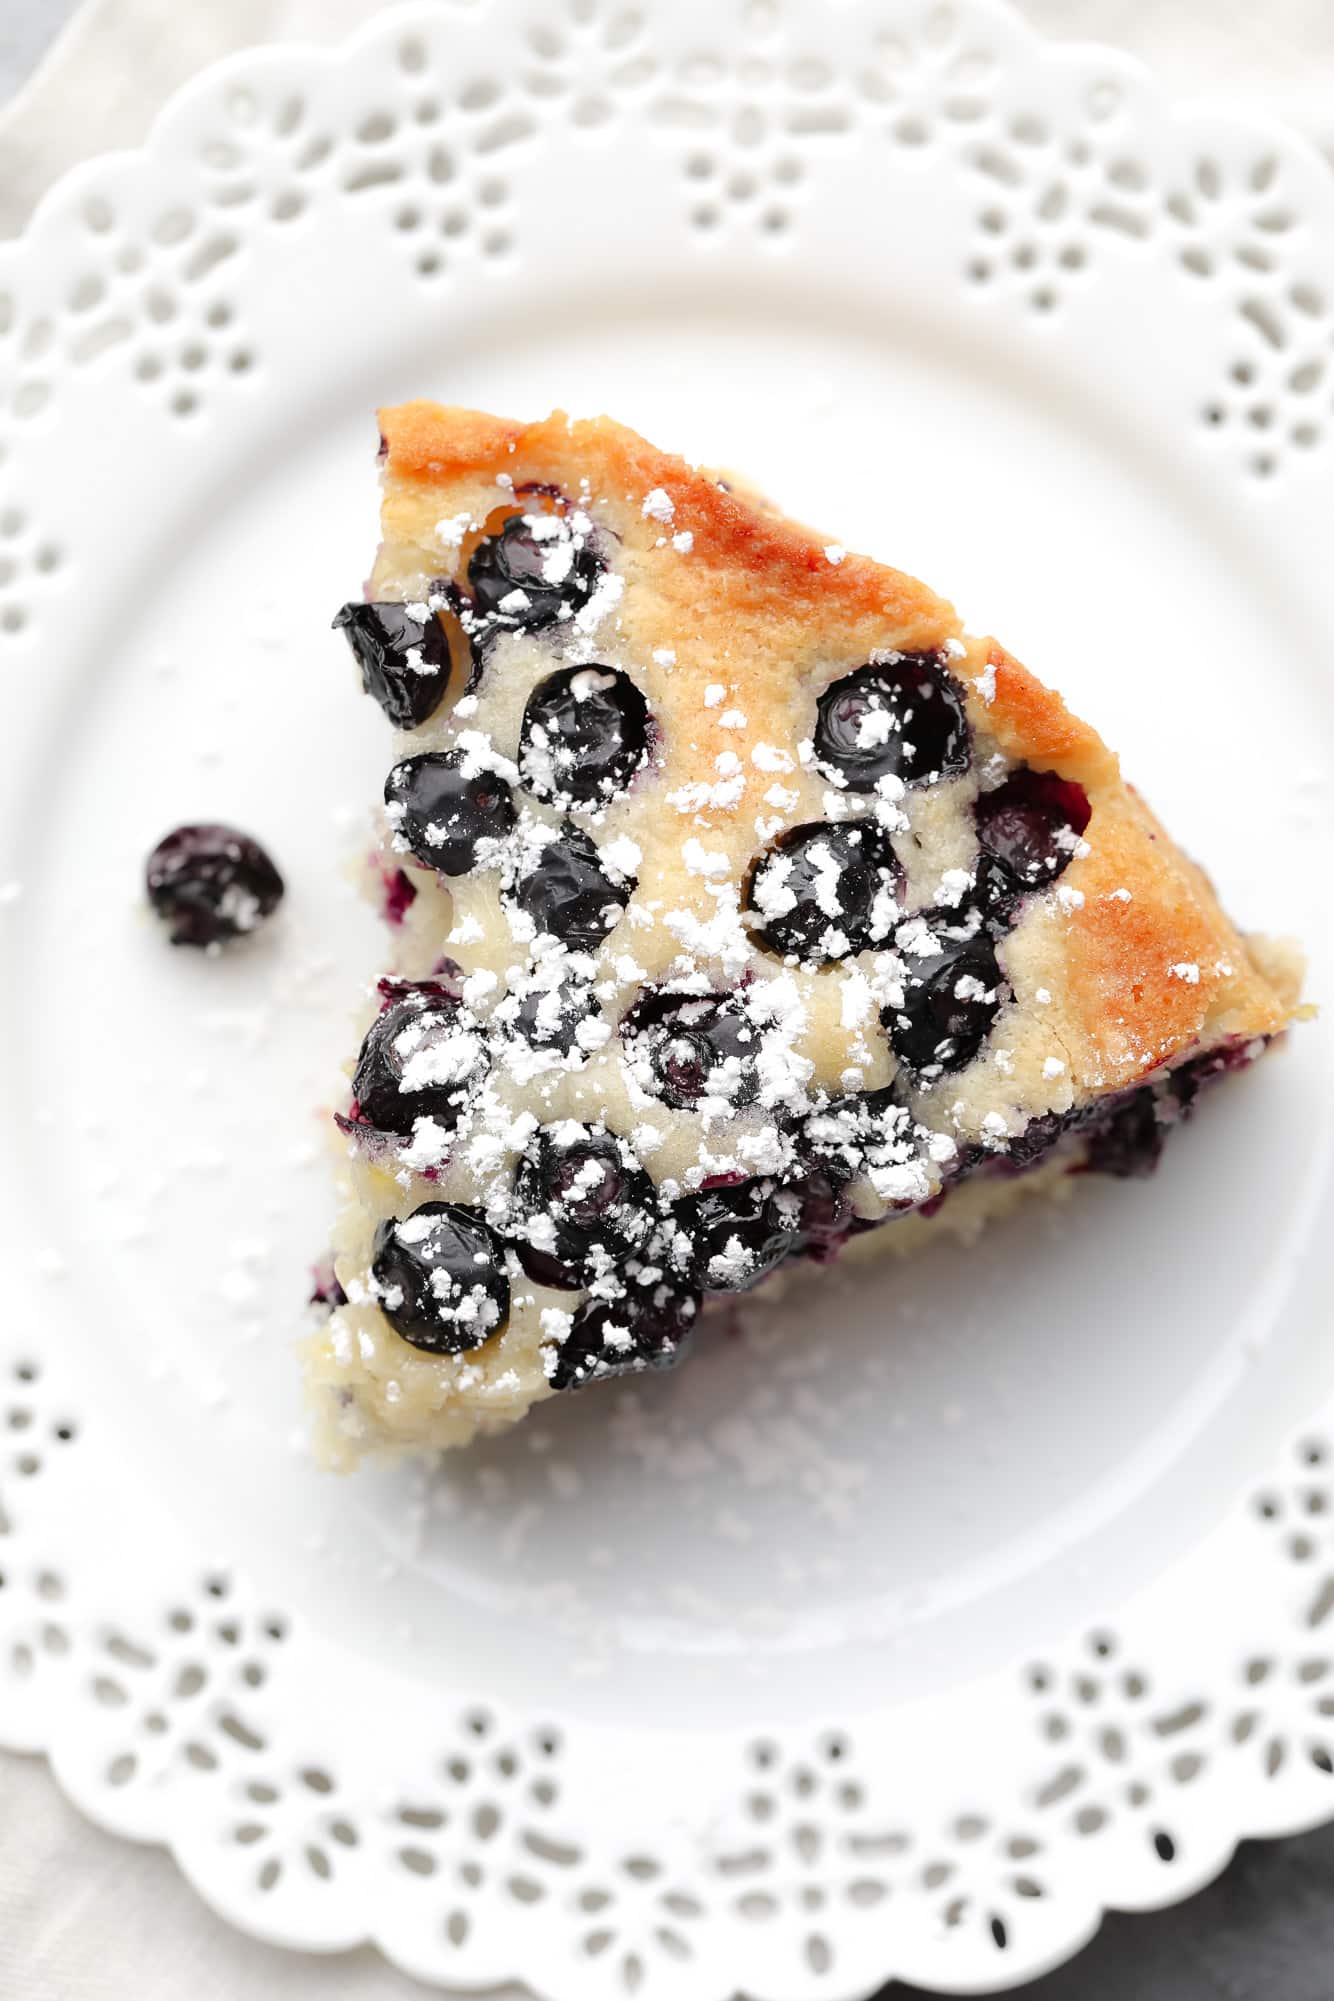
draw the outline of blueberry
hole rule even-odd
[[[515,1249],[530,1278],[564,1290],[587,1285],[619,1265],[645,1242],[658,1213],[656,1191],[623,1142],[602,1128],[579,1127],[572,1122],[540,1130],[520,1165],[515,1184],[515,1206],[523,1222]]]
[[[960,1069],[971,1059],[989,1032],[999,1010],[1005,984],[990,940],[981,935],[965,940],[942,939],[938,952],[907,958],[903,1006],[883,1008],[881,1017],[900,1061],[919,1072],[938,1067],[946,1072]]]
[[[641,1004],[628,1028],[633,1037],[643,1036],[647,1050],[650,1086],[668,1105],[688,1110],[706,1096],[722,1098],[737,1106],[753,1102],[758,1093],[759,1032],[740,1005],[730,997],[658,995]]]
[[[1085,1109],[1078,1122],[1092,1127],[1086,1163],[1087,1170],[1123,1178],[1144,1177],[1154,1172],[1169,1130],[1190,1117],[1201,1091],[1227,1074],[1249,1066],[1264,1045],[1256,1041],[1233,1041],[1200,1055],[1153,1084],[1142,1086],[1125,1096],[1108,1111]]]
[[[1101,1122],[1090,1136],[1086,1160],[1087,1170],[1119,1178],[1144,1178],[1152,1174],[1158,1163],[1165,1142],[1166,1126],[1160,1119],[1158,1101],[1152,1087],[1143,1087],[1135,1092]]]
[[[1068,864],[1077,841],[1092,816],[1084,788],[1053,773],[1021,767],[996,789],[979,796],[973,810],[983,854],[1007,874],[1017,893],[1046,885],[1058,876]]]
[[[794,1133],[795,1178],[822,1177],[838,1190],[843,1188],[865,1169],[868,1160],[887,1144],[897,1140],[911,1119],[890,1088],[838,1098],[803,1118]]]
[[[1005,1150],[1004,1160],[1015,1172],[1023,1172],[1041,1162],[1079,1121],[1078,1116],[1055,1113],[1046,1113],[1030,1119],[1021,1132],[1010,1139]]]
[[[567,1054],[578,1046],[578,1031],[583,1022],[596,1015],[599,1006],[590,984],[569,979],[554,986],[530,986],[524,991],[511,991],[496,1007],[493,1018],[501,1027],[532,1048]]]
[[[590,1299],[577,1309],[569,1333],[556,1351],[549,1379],[554,1390],[563,1391],[581,1387],[590,1382],[626,1373],[669,1368],[682,1359],[699,1311],[699,1294],[678,1289],[660,1280],[648,1285],[630,1279],[623,1298],[613,1301]]]
[[[762,919],[754,928],[759,938],[774,951],[813,963],[826,963],[884,941],[902,915],[896,900],[902,885],[902,872],[885,835],[872,823],[846,824],[812,823],[791,829],[758,861],[747,888],[747,906]]]
[[[530,867],[519,876],[513,893],[518,906],[532,919],[539,933],[549,934],[573,949],[595,950],[618,920],[635,884],[607,871],[592,840],[579,829],[567,823],[556,840],[543,847]]]
[[[740,1291],[752,1288],[789,1255],[802,1247],[800,1194],[768,1176],[702,1190],[676,1204],[671,1252],[673,1263],[690,1284],[706,1291]]]
[[[457,1353],[477,1348],[507,1325],[511,1295],[501,1244],[478,1210],[434,1201],[423,1205],[403,1220],[385,1219],[375,1231],[371,1278],[381,1309],[394,1329],[413,1346],[431,1353]]]
[[[853,1219],[853,1212],[846,1195],[846,1183],[833,1166],[814,1165],[799,1174],[790,1177],[785,1184],[787,1191],[797,1200],[796,1227],[807,1255],[819,1261],[829,1258],[846,1241]]]
[[[216,946],[252,931],[276,909],[285,891],[282,876],[263,848],[251,837],[231,827],[217,824],[194,824],[177,827],[160,841],[147,860],[145,873],[147,894],[153,910],[167,924],[172,944],[204,948]]]
[[[525,785],[538,797],[566,804],[604,800],[623,790],[647,756],[648,710],[644,696],[626,674],[597,664],[563,669],[540,682],[530,695],[523,714],[518,764]]]
[[[577,528],[565,514],[539,511],[512,515],[474,550],[468,565],[468,583],[477,612],[516,627],[537,628],[569,615],[589,600],[602,566],[588,540],[588,531]]]
[[[856,1177],[868,1175],[879,1196],[892,1210],[916,1207],[934,1181],[922,1168],[921,1145],[924,1135],[893,1088],[842,1097],[804,1119],[795,1136],[796,1167],[790,1178],[803,1200],[802,1224],[812,1255],[826,1254],[859,1224],[845,1192]]]
[[[515,822],[515,810],[509,786],[494,771],[478,768],[474,760],[457,751],[419,754],[396,765],[385,782],[385,797],[392,823],[418,861],[453,877],[467,874],[485,855],[485,847],[502,839]]]
[[[1018,914],[1024,892],[1009,868],[994,854],[981,850],[973,867],[970,901],[982,919],[995,935],[1001,935],[1012,927]]]
[[[448,1130],[456,1126],[486,1076],[489,1065],[484,1039],[457,999],[438,986],[426,983],[416,988],[407,987],[376,1019],[364,1040],[353,1077],[352,1088],[360,1120],[381,1131],[409,1135],[418,1117],[428,1117]]]
[[[909,654],[886,664],[870,664],[831,686],[819,699],[814,745],[817,760],[858,792],[873,791],[880,779],[894,776],[909,787],[965,770],[969,760],[969,732],[962,698],[956,683],[934,654]]]
[[[400,602],[346,603],[334,618],[334,628],[342,630],[361,669],[363,684],[395,726],[404,731],[418,728],[437,710],[455,674],[461,686],[472,677],[472,650],[453,603],[419,620]],[[432,586],[434,594],[457,598],[456,586]]]

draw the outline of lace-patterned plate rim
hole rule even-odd
[[[541,1995],[858,1995],[896,1974],[957,1992],[1030,1977],[1078,1948],[1105,1904],[1147,1908],[1207,1881],[1241,1835],[1295,1829],[1334,1811],[1328,1621],[1334,1602],[1328,1411],[1322,1403],[1264,1483],[1215,1532],[1050,1653],[934,1696],[785,1729],[635,1732],[461,1690],[432,1700],[391,1661],[362,1658],[256,1585],[230,1532],[214,1560],[125,1463],[126,1402],[77,1348],[6,1327],[0,1456],[0,1727],[13,1745],[46,1749],[72,1798],[122,1835],[168,1842],[208,1901],[244,1928],[287,1944],[334,1948],[371,1936],[409,1972],[459,1988],[519,1977]],[[462,271],[483,287],[542,257],[524,232],[533,162],[561,144],[613,149],[639,110],[668,173],[646,197],[654,242],[735,255],[760,284],[795,243],[826,278],[849,249],[817,241],[872,143],[939,193],[935,239],[910,246],[919,284],[951,286],[1015,354],[1142,272],[1178,286],[1200,345],[1165,353],[1150,404],[1185,453],[1208,452],[1239,519],[1313,551],[1328,483],[1331,260],[1313,224],[1334,202],[1323,163],[1279,132],[1166,108],[1135,64],[1095,49],[1043,49],[1011,14],[992,4],[682,7],[671,29],[642,10],[577,3],[506,28],[516,82],[496,75],[494,6],[407,7],[334,53],[279,48],[233,57],[174,101],[143,153],[81,168],[43,202],[24,241],[0,254],[0,673],[41,644],[55,683],[84,664],[60,643],[90,564],[115,544],[50,469],[71,437],[104,482],[130,441],[188,496],[203,425],[216,410],[260,434],[299,357],[262,294],[264,275],[337,216],[396,311],[406,295],[434,313]],[[59,1251],[23,1246],[44,1306],[59,1295]],[[22,675],[14,702],[21,734],[54,693]],[[82,429],[95,396],[103,431]]]

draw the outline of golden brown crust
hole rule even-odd
[[[1122,780],[1118,761],[1092,729],[996,642],[982,642],[995,691],[986,714],[999,745],[1008,755],[1082,783],[1088,795],[1092,815],[1084,836],[1089,851],[1072,863],[1062,882],[1084,900],[1069,913],[1063,955],[1065,1034],[1079,1036],[1083,1075],[1118,1088],[1218,1040],[1275,1035],[1290,1017],[1290,1001],[1273,987],[1224,913],[1204,871],[1183,854],[1139,795]]]
[[[522,433],[522,426],[485,414],[459,408],[448,410],[432,402],[421,400],[379,410],[379,420],[388,480],[429,484],[460,475],[500,470],[509,447]]]
[[[1060,696],[1040,682],[996,641],[984,642],[986,662],[994,677],[994,695],[988,707],[988,723],[1001,749],[1014,759],[1036,763],[1088,784],[1114,783],[1119,774],[1116,760],[1092,728],[1069,712]]]
[[[650,646],[668,637],[679,655],[672,686],[658,697],[683,716],[697,709],[702,685],[727,658],[728,702],[748,719],[732,744],[744,758],[757,742],[782,741],[775,713],[787,708],[794,676],[822,686],[879,645],[906,651],[939,647],[959,634],[952,608],[913,578],[854,554],[833,562],[818,537],[605,418],[574,422],[559,412],[532,426],[420,401],[380,412],[387,449],[387,522],[399,532],[421,513],[421,488],[431,492],[427,515],[438,511],[436,491],[472,475],[546,481],[574,490],[578,481],[616,508],[618,532],[638,559],[626,627]],[[1084,901],[1062,915],[1064,987],[1051,1023],[1077,1057],[1081,1078],[1096,1089],[1124,1084],[1222,1035],[1272,1035],[1288,1019],[1289,1007],[1262,974],[1205,879],[1121,778],[1118,761],[1094,731],[995,641],[971,641],[961,671],[973,674],[972,719],[1008,757],[1072,778],[1086,787],[1093,813],[1085,853],[1070,866],[1063,883]],[[694,538],[688,561],[664,542],[658,523],[641,512],[645,497],[659,488],[671,497],[673,533]],[[699,756],[677,761],[674,782],[707,782],[713,775],[717,741],[702,730]],[[736,809],[705,806],[693,817],[699,831],[725,834],[736,822]],[[708,907],[697,884],[676,887],[704,914]],[[742,844],[754,846],[749,795]],[[988,701],[976,691],[983,674],[993,683]]]
[[[576,421],[559,412],[531,427],[423,401],[380,411],[389,482],[431,483],[466,473],[509,473],[518,479],[568,484],[572,470],[588,479],[595,494],[625,501],[636,514],[646,495],[659,488],[670,494],[674,507],[673,531],[693,533],[698,564],[708,571],[707,598],[697,578],[691,594],[716,624],[720,608],[789,618],[794,612],[880,622],[902,632],[936,632],[955,623],[949,607],[915,579],[854,555],[836,568],[811,533],[732,491],[678,457],[658,451],[633,432],[607,418]],[[655,539],[650,520],[635,538],[647,549]]]

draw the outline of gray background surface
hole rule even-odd
[[[136,1878],[130,1918],[117,1930],[102,1898],[91,1913],[83,1894],[91,1842],[106,1846],[98,1859],[103,1880],[118,1867],[114,1843],[86,1828],[50,1783],[13,1759],[0,1761],[0,1998],[17,2001],[48,1991],[64,2001],[133,2001],[154,1954],[158,1925],[191,1940],[180,2001],[243,2001],[280,1994],[289,2001],[384,2001],[426,1992],[359,1953],[330,1962],[299,1960],[233,1935],[197,1902],[165,1856],[124,1855]],[[1334,2001],[1334,1827],[1278,1844],[1246,1844],[1218,1883],[1185,1904],[1153,1916],[1111,1917],[1094,1943],[1070,1966],[1023,1990],[1034,2001]],[[1047,32],[1095,37],[1140,48],[1184,81],[1214,83],[1223,77],[1199,74],[1223,60],[1240,69],[1274,54],[1275,14],[1268,0],[1160,0],[1151,12],[1140,0],[1018,0]],[[16,92],[74,9],[75,0],[0,0],[0,104]],[[1316,37],[1306,54],[1319,66],[1311,81],[1329,103],[1329,127],[1334,131],[1334,0],[1314,0],[1307,20]],[[73,1974],[63,1945],[91,1919],[101,1930],[96,1959],[82,1950]],[[38,1890],[31,1869],[17,1866],[35,1845],[45,1854]],[[881,2001],[926,2001],[916,1991],[896,1986]],[[180,0],[181,7],[226,8],[229,0]],[[143,1923],[145,1869],[154,1924]],[[1145,48],[1144,23],[1152,19],[1154,46]],[[1200,35],[1193,77],[1190,68],[1193,33]]]
[[[8,99],[28,75],[51,40],[74,9],[75,0],[0,0],[0,102]]]

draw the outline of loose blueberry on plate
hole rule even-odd
[[[378,1130],[408,1136],[418,1118],[427,1117],[448,1130],[455,1127],[487,1075],[489,1063],[484,1040],[458,1000],[433,983],[406,989],[373,1023],[363,1043],[354,1073],[352,1088],[359,1120]]]
[[[881,1016],[899,1060],[920,1073],[935,1068],[948,1072],[963,1068],[984,1041],[998,1013],[1005,984],[990,939],[980,936],[964,941],[945,941],[943,949],[933,955],[908,958],[903,1005],[883,1008]]]
[[[648,739],[648,709],[644,696],[625,673],[592,663],[559,671],[540,682],[528,698],[522,721],[518,764],[524,783],[537,797],[562,802],[584,803],[606,799],[623,790],[645,759]]]
[[[435,1202],[424,1204],[405,1219],[385,1219],[377,1228],[373,1244],[372,1279],[380,1308],[394,1329],[413,1346],[433,1354],[458,1353],[476,1348],[505,1327],[510,1311],[510,1290],[501,1243],[478,1211],[462,1205]]]
[[[530,868],[519,876],[514,891],[515,902],[533,921],[539,933],[547,934],[576,949],[594,950],[616,924],[635,884],[606,869],[592,840],[574,825],[565,825],[557,839],[542,848]]]
[[[523,1223],[514,1247],[530,1278],[564,1290],[586,1285],[619,1265],[645,1242],[659,1210],[653,1182],[634,1162],[623,1142],[604,1129],[580,1127],[570,1123],[541,1130],[519,1167],[515,1185],[515,1205]]]
[[[885,940],[902,914],[896,901],[902,886],[902,872],[885,835],[873,823],[849,824],[812,823],[788,830],[756,864],[746,890],[746,906],[762,920],[754,928],[759,938],[775,952],[811,963],[823,963],[852,954]]]
[[[372,695],[394,726],[405,731],[419,727],[437,710],[454,677],[460,687],[472,676],[472,647],[459,621],[457,606],[451,604],[421,620],[402,602],[351,602],[343,606],[333,621],[335,629],[341,629],[360,667],[365,691]],[[456,586],[442,584],[435,592],[457,598]]]
[[[817,761],[857,792],[873,791],[881,779],[893,776],[909,787],[965,770],[969,760],[969,733],[962,697],[955,681],[934,654],[903,655],[891,663],[868,665],[832,685],[819,699],[814,744]]]
[[[654,995],[639,1006],[625,1028],[633,1040],[643,1036],[648,1056],[649,1086],[665,1103],[678,1109],[691,1109],[707,1096],[721,1098],[738,1107],[753,1102],[758,1092],[759,1031],[738,1002],[727,996]]]
[[[284,880],[270,857],[254,838],[222,824],[189,824],[175,828],[160,841],[148,858],[144,875],[151,907],[167,926],[172,944],[201,948],[214,947],[251,932],[276,909],[284,893]]]
[[[385,800],[391,822],[417,860],[450,876],[466,875],[512,828],[516,815],[510,787],[495,772],[477,767],[475,760],[457,751],[418,754],[395,766],[385,783]]]
[[[801,1196],[794,1190],[767,1176],[705,1189],[676,1204],[670,1254],[675,1267],[694,1286],[707,1291],[743,1291],[754,1286],[790,1254],[801,1247]]]
[[[511,625],[531,629],[544,626],[580,608],[589,599],[602,567],[584,532],[574,528],[568,516],[557,512],[534,511],[512,514],[474,549],[468,564],[468,584],[476,611]]]
[[[997,789],[981,794],[975,803],[974,816],[983,853],[999,864],[1019,892],[1045,886],[1065,870],[1092,814],[1084,788],[1053,773],[1020,767]]]
[[[575,1313],[571,1329],[555,1353],[549,1377],[552,1388],[562,1392],[614,1375],[670,1368],[683,1358],[699,1312],[700,1296],[659,1281],[647,1286],[629,1279],[624,1298],[613,1301],[589,1299]]]

